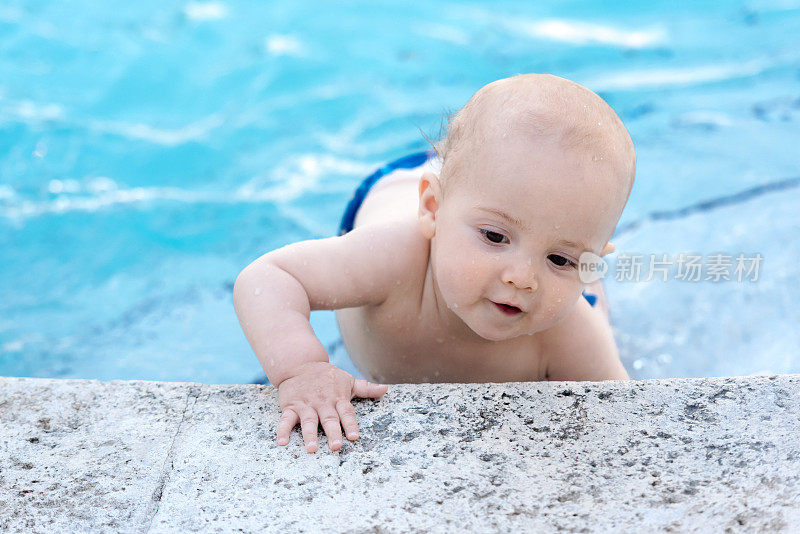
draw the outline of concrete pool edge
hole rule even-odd
[[[279,528],[337,531],[506,530],[514,529],[621,530],[789,530],[800,521],[800,374],[698,379],[666,379],[629,382],[579,382],[394,385],[381,401],[355,400],[361,438],[333,454],[322,435],[319,454],[305,454],[297,428],[288,447],[277,447],[273,439],[279,413],[275,389],[270,386],[151,382],[0,378],[0,529],[12,531],[106,530],[163,532]]]

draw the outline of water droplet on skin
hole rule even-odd
[[[434,376],[438,377],[439,375],[440,377],[440,373],[439,371],[435,371],[434,374]]]
[[[308,264],[307,260],[304,260],[303,262],[303,266],[307,266],[307,262]]]
[[[454,309],[458,309],[458,305],[457,304],[453,304],[452,308]]]
[[[272,366],[276,363],[275,362],[274,358],[271,358],[269,362],[270,366]]]
[[[442,343],[445,341],[441,338],[436,338],[436,341],[441,344]]]
[[[254,291],[254,295],[257,296],[261,294],[262,293],[262,289],[260,288],[256,288]]]
[[[560,225],[554,225],[554,229],[556,230],[560,229]]]

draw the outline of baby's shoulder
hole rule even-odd
[[[580,298],[569,315],[563,320],[551,328],[539,333],[538,337],[546,367],[546,377],[551,380],[592,380],[627,379],[627,375],[619,360],[619,356],[610,324],[601,310],[592,308],[584,298]]]
[[[392,267],[395,277],[390,296],[399,296],[405,299],[411,294],[416,294],[422,291],[428,269],[428,264],[430,257],[430,241],[426,239],[420,230],[416,220],[402,220],[390,225],[384,229],[386,238],[384,245],[393,259]],[[395,299],[387,299],[387,304]]]
[[[430,241],[426,239],[420,230],[417,219],[404,218],[385,225],[391,234],[395,244],[398,248],[398,252],[404,251],[411,255],[411,259],[418,260],[424,256],[426,260],[429,253],[430,245]]]
[[[421,233],[415,220],[398,220],[359,225],[345,235],[325,240],[330,242],[329,250],[318,254],[326,265],[319,265],[320,269],[335,274],[324,276],[328,280],[333,276],[342,279],[339,292],[326,287],[331,294],[349,292],[352,298],[346,301],[350,306],[368,304],[373,308],[384,309],[397,302],[398,295],[405,299],[419,291],[424,283],[429,257],[430,243]],[[358,295],[370,295],[362,300]],[[342,299],[336,299],[340,305]]]

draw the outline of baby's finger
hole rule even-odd
[[[289,437],[292,430],[299,421],[299,417],[297,413],[288,407],[281,416],[277,429],[277,441],[278,445],[283,446],[287,445],[289,441]]]
[[[386,393],[388,389],[388,385],[385,385],[372,383],[362,379],[355,379],[353,387],[353,396],[368,398],[377,398]]]
[[[305,407],[300,414],[301,429],[307,452],[312,453],[316,452],[318,449],[317,439],[318,441],[318,418],[316,410],[310,407]]]
[[[330,449],[333,451],[339,450],[342,445],[342,434],[340,420],[338,412],[330,406],[325,405],[318,408],[318,410],[320,421],[327,436]]]
[[[341,425],[344,429],[346,437],[351,441],[358,439],[358,430],[357,421],[353,405],[349,401],[341,400],[337,402],[336,407],[341,421]]]

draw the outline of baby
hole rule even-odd
[[[384,383],[421,382],[480,382],[629,379],[618,356],[600,283],[591,288],[595,295],[584,295],[577,265],[582,252],[604,255],[615,250],[609,241],[632,189],[635,171],[634,145],[620,119],[600,97],[578,84],[552,75],[526,74],[496,81],[481,88],[450,122],[446,137],[430,153],[405,158],[387,168],[401,167],[373,184],[379,173],[359,188],[360,193],[372,186],[359,208],[359,195],[351,202],[341,236],[295,243],[261,256],[239,274],[233,290],[234,305],[242,328],[271,383],[277,387],[282,414],[277,428],[277,443],[284,446],[299,421],[307,452],[317,451],[318,423],[322,424],[332,451],[342,447],[342,427],[349,441],[359,437],[352,397],[381,397],[389,387],[358,379],[329,363],[328,355],[309,324],[310,310],[335,309],[344,344],[355,365],[367,378]]]

